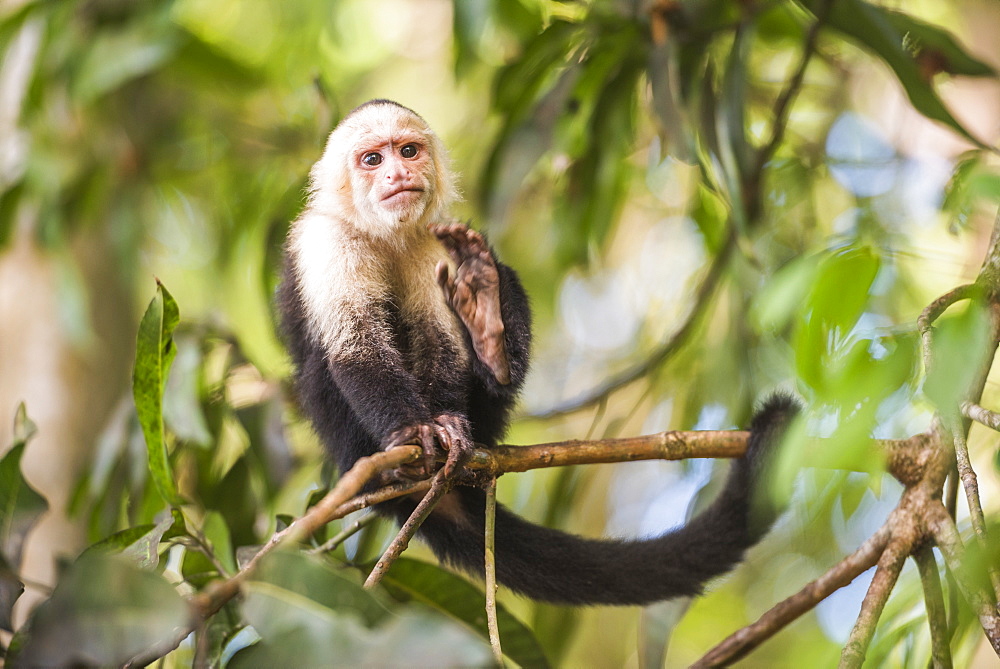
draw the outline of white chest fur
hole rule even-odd
[[[404,322],[430,325],[449,340],[453,349],[466,356],[461,324],[446,302],[435,278],[435,267],[439,261],[450,261],[443,245],[424,228],[416,230],[406,239],[398,239],[390,244],[351,234],[335,219],[317,214],[307,214],[295,222],[289,241],[289,251],[293,256],[297,282],[312,336],[317,339],[330,354],[336,357],[363,355],[374,347],[391,341],[392,334],[387,320],[378,317],[378,310],[389,301],[396,305]]]

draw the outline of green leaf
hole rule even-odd
[[[11,612],[15,603],[24,590],[24,586],[15,570],[8,563],[0,552],[0,630],[5,630],[12,633],[14,629]],[[2,645],[0,645],[0,658],[2,658]]]
[[[23,402],[17,409],[14,424],[14,444],[0,461],[0,562],[0,572],[3,576],[0,580],[0,628],[10,629],[10,611],[23,589],[15,573],[20,569],[24,539],[43,513],[48,509],[47,501],[29,485],[22,475],[20,464],[26,445],[36,431],[35,424],[28,418]]]
[[[880,267],[880,259],[875,250],[868,246],[850,246],[833,252],[821,261],[808,305],[814,317],[826,327],[839,330],[842,335],[852,328],[864,311],[869,299],[869,292]]]
[[[503,124],[482,173],[480,185],[484,206],[494,221],[501,221],[508,204],[513,199],[523,180],[551,144],[553,126],[563,111],[579,68],[570,64],[569,54],[578,40],[581,28],[573,23],[556,20],[528,44],[519,59],[499,70],[494,80],[492,107],[502,114]]]
[[[399,598],[417,600],[460,622],[482,638],[488,640],[484,594],[475,586],[454,574],[434,565],[410,559],[403,558],[396,561],[381,582],[390,593]],[[504,654],[523,667],[548,667],[549,663],[532,631],[511,614],[505,607],[498,605],[497,612],[500,635]]]
[[[137,340],[136,356],[133,377],[133,394],[138,417],[146,442],[150,475],[159,493],[168,504],[179,505],[184,503],[177,492],[169,462],[165,438],[163,416],[163,392],[168,372],[176,351],[171,335],[179,321],[179,312],[176,302],[164,286],[157,279],[157,292],[147,309],[140,323]]]
[[[464,0],[452,2],[452,31],[454,42],[454,61],[456,76],[461,79],[471,68],[472,64],[479,60],[479,51],[478,46],[486,29],[489,17],[489,0]]]
[[[952,415],[957,409],[958,403],[964,398],[984,361],[984,356],[990,343],[990,324],[988,311],[980,298],[957,305],[935,323],[930,346],[932,361],[924,386],[925,395],[946,415]]]
[[[259,541],[256,530],[257,512],[260,503],[250,461],[244,456],[235,461],[226,474],[218,483],[201,491],[205,507],[219,512],[230,536],[232,545],[240,546],[253,544]]]
[[[179,41],[175,26],[165,16],[150,13],[124,30],[107,30],[99,32],[85,51],[76,76],[73,81],[73,93],[80,102],[87,104],[137,78],[146,75],[163,66],[175,54]]]
[[[955,119],[937,94],[931,81],[922,74],[919,64],[907,47],[906,30],[918,29],[916,21],[861,0],[838,0],[830,3],[827,18],[828,24],[844,34],[856,40],[883,60],[894,72],[902,85],[915,109],[930,119],[943,123],[981,148],[988,148]],[[822,13],[825,0],[801,0],[802,4],[814,13]],[[920,31],[925,38],[930,37],[931,31]]]
[[[183,533],[184,522],[180,511],[173,509],[159,522],[139,525],[122,530],[90,546],[86,552],[95,551],[110,554],[120,553],[138,567],[145,569],[153,569],[159,565],[159,544],[168,531],[174,534]]]
[[[996,76],[996,72],[991,66],[973,57],[961,47],[950,33],[936,26],[919,20],[904,13],[875,6],[884,13],[887,19],[903,37],[905,47],[918,58],[932,54],[942,70],[954,75],[973,76]]]
[[[231,575],[237,571],[236,561],[229,530],[225,520],[219,512],[209,510],[205,515],[201,531],[210,543],[215,557]]]
[[[251,89],[265,84],[265,78],[262,72],[239,61],[214,44],[183,28],[180,38],[180,45],[177,49],[170,70],[178,70],[189,82],[217,86],[224,85],[229,89]]]
[[[741,191],[742,176],[749,173],[753,157],[753,151],[747,140],[745,114],[747,106],[747,64],[750,58],[753,41],[753,33],[746,25],[741,23],[738,29],[726,63],[719,102],[718,132],[720,139],[720,155],[731,193],[736,193]],[[738,214],[737,221],[743,217]]]
[[[327,608],[340,611],[349,611],[357,616],[367,626],[374,626],[387,617],[389,611],[361,586],[360,579],[352,577],[356,572],[339,571],[332,568],[323,559],[299,552],[277,551],[266,557],[253,577],[253,581],[267,583],[308,598]]]
[[[631,168],[627,158],[634,139],[634,116],[639,80],[646,65],[646,54],[639,34],[629,25],[613,32],[617,25],[605,27],[606,32],[582,65],[583,71],[575,88],[573,99],[580,101],[581,107],[577,114],[583,122],[576,125],[576,142],[570,135],[567,148],[573,159],[568,175],[569,180],[560,202],[564,224],[560,242],[561,257],[564,262],[583,263],[592,244],[602,242],[615,221],[626,191]]]
[[[555,20],[528,45],[521,57],[509,65],[499,70],[494,81],[493,104],[495,108],[516,123],[524,119],[530,111],[540,91],[553,75],[554,68],[565,68],[566,56],[578,39],[580,27],[576,24],[561,20]]]
[[[787,327],[800,311],[814,283],[819,267],[816,256],[808,255],[792,261],[773,275],[764,287],[752,301],[750,313],[751,321],[759,331],[776,331]]]
[[[689,88],[681,78],[679,51],[680,47],[672,40],[664,44],[655,46],[651,49],[647,75],[650,83],[651,107],[659,122],[661,136],[664,140],[666,153],[687,163],[694,163],[696,158],[692,144],[692,135],[689,129],[688,113],[684,94]]]
[[[92,552],[84,555],[71,566],[59,581],[50,599],[37,609],[29,624],[27,639],[12,664],[18,666],[122,665],[134,656],[158,643],[171,638],[188,622],[188,607],[182,598],[166,580],[157,574],[137,568],[125,558]]]
[[[640,622],[640,666],[644,669],[659,669],[665,666],[666,655],[669,642],[675,628],[690,607],[692,602],[691,598],[681,598],[667,601],[659,602],[643,607]]]
[[[0,630],[14,631],[14,623],[11,613],[14,609],[14,604],[24,592],[24,584],[18,576],[16,570],[8,564],[6,559],[0,552]],[[0,657],[4,656],[1,652]]]
[[[209,557],[198,549],[189,547],[185,549],[181,564],[181,574],[185,581],[197,588],[201,588],[217,578],[223,577]]]
[[[201,402],[201,376],[204,359],[200,341],[191,336],[175,338],[177,354],[165,389],[163,408],[164,418],[172,433],[179,439],[192,442],[203,448],[208,448],[212,443],[212,435],[209,429]]]
[[[363,664],[378,641],[366,627],[385,619],[387,612],[356,580],[350,580],[315,557],[293,552],[278,552],[267,557],[245,588],[246,596],[242,611],[246,619],[262,637],[262,643],[240,652],[236,666],[288,666],[292,664],[353,666]]]
[[[809,260],[815,267],[815,271],[806,264],[799,264],[797,271],[802,272],[802,279],[811,279],[809,294],[805,302],[797,307],[800,318],[800,325],[795,336],[796,368],[801,380],[822,394],[835,391],[837,376],[831,369],[835,356],[842,354],[845,339],[867,307],[870,290],[880,267],[880,259],[872,247],[852,245]],[[787,309],[794,306],[791,302],[798,294],[795,286],[780,286],[786,294],[779,296]],[[765,311],[758,318],[781,318],[780,310],[771,315]]]

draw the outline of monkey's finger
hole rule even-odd
[[[402,445],[409,444],[418,443],[418,432],[416,426],[412,425],[400,428],[391,433],[385,438],[382,446],[385,451]]]
[[[431,231],[443,243],[447,246],[453,247],[461,243],[462,239],[462,231],[465,227],[458,224],[439,224],[430,226]]]
[[[448,453],[444,467],[446,477],[452,477],[458,468],[464,464],[473,449],[471,443],[467,438],[466,433],[458,422],[451,420],[438,420],[440,430],[447,435],[441,443],[445,443]]]
[[[435,269],[436,280],[441,287],[447,299],[450,300],[454,291],[454,281],[450,276],[448,265],[443,261],[439,261],[436,266]]]
[[[436,423],[433,427],[435,436],[440,447],[446,451],[450,451],[452,444],[452,439],[453,435],[442,425]]]
[[[448,453],[444,468],[444,474],[446,478],[451,478],[455,473],[464,463],[471,451],[463,448],[452,448]]]
[[[457,264],[461,264],[466,256],[460,243],[450,232],[446,232],[438,237],[441,242],[452,259]]]
[[[488,254],[488,246],[483,236],[478,232],[466,226],[460,225],[454,225],[449,228],[446,244],[459,258],[468,258],[479,254],[481,250],[486,250]]]
[[[424,454],[424,465],[425,475],[430,476],[433,472],[437,452],[434,431],[431,425],[423,424],[419,426],[419,432],[420,444]]]

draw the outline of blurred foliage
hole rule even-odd
[[[946,103],[948,86],[971,76],[992,80],[994,69],[964,45],[963,18],[984,11],[973,3],[926,0],[908,7],[862,0],[659,0],[508,0],[295,2],[220,0],[25,0],[0,4],[0,245],[6,250],[27,239],[61,266],[58,300],[75,344],[93,339],[93,305],[112,295],[88,282],[81,247],[97,248],[129,302],[114,307],[131,315],[137,335],[133,386],[112,389],[123,399],[89,442],[89,461],[73,493],[71,511],[91,542],[7,645],[10,664],[121,664],[169,635],[186,614],[182,597],[234,573],[256,546],[323,496],[333,474],[284,386],[288,369],[269,307],[278,278],[283,235],[302,204],[305,179],[327,133],[345,111],[371,97],[393,97],[423,113],[449,144],[468,196],[458,212],[482,221],[505,259],[519,270],[536,307],[538,346],[524,413],[510,440],[523,443],[663,430],[725,428],[745,423],[754,400],[775,386],[796,390],[809,404],[800,431],[829,437],[828,468],[800,471],[801,449],[787,448],[783,493],[793,509],[744,565],[704,597],[634,610],[571,610],[502,596],[501,634],[509,659],[523,666],[686,666],[723,637],[827,569],[880,525],[900,492],[867,444],[868,436],[903,437],[926,428],[933,407],[953,405],[982,341],[982,311],[973,304],[942,321],[934,355],[941,365],[924,377],[913,322],[928,299],[961,283],[986,211],[1000,204],[1000,173],[986,143]],[[276,554],[253,576],[243,600],[229,604],[167,657],[167,666],[489,664],[481,589],[435,565],[406,558],[395,565],[378,593],[361,590],[358,569],[377,556],[392,528],[373,524],[325,555]],[[725,468],[639,463],[628,467],[529,473],[500,482],[505,503],[532,519],[593,535],[661,532],[714,494]],[[22,410],[0,472],[0,629],[12,631],[24,538],[47,505],[20,474],[20,458],[33,431]],[[746,666],[827,666],[835,662],[867,585],[863,577],[757,651]],[[926,666],[930,651],[918,578],[908,569],[890,600],[869,657],[873,666]],[[895,104],[908,130],[935,122],[967,150],[915,148],[883,110]],[[957,665],[968,659],[981,636],[963,603],[953,638]],[[697,314],[679,345],[661,353],[691,314]],[[543,420],[534,417],[569,402],[577,408]],[[308,540],[314,548],[338,530],[332,528]],[[993,453],[996,446],[973,439],[972,450]]]

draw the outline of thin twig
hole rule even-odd
[[[281,545],[300,540],[337,517],[338,509],[357,495],[367,482],[382,472],[417,460],[423,455],[419,446],[403,446],[360,458],[350,470],[343,473],[335,486],[323,499],[285,529],[274,534],[264,546],[234,575],[228,579],[214,583],[189,599],[189,624],[177,629],[175,635],[138,654],[125,664],[126,667],[144,666],[177,648],[184,639],[205,620],[216,613],[239,593],[243,583],[251,576],[265,556]]]
[[[381,557],[366,580],[364,585],[366,589],[374,588],[381,580],[387,572],[392,563],[397,559],[406,548],[417,530],[427,518],[442,496],[451,489],[451,481],[445,477],[444,469],[440,469],[434,476],[430,489],[416,507]]]
[[[303,515],[282,531],[275,534],[235,576],[208,589],[194,598],[197,608],[206,616],[215,612],[238,592],[243,582],[256,568],[264,557],[282,544],[298,541],[308,536],[336,517],[337,509],[360,491],[367,482],[381,472],[416,460],[423,454],[418,446],[396,447],[390,451],[380,452],[357,460],[352,468],[343,474],[333,489]]]
[[[972,402],[962,402],[961,409],[963,415],[968,418],[994,430],[1000,431],[1000,414],[986,409],[979,405]]]
[[[957,302],[970,299],[979,294],[981,289],[973,283],[958,286],[937,298],[924,308],[917,320],[918,331],[923,333],[931,329],[932,324],[951,306]]]
[[[312,554],[318,554],[327,552],[333,550],[342,543],[368,525],[372,523],[380,517],[374,513],[369,512],[357,520],[349,524],[336,535],[321,545],[307,551]]]
[[[958,589],[954,574],[945,562],[946,578],[948,585],[948,635],[949,641],[954,635],[958,628],[960,614]],[[953,462],[947,480],[947,485],[944,496],[944,502],[947,513],[953,523],[957,517],[958,475]]]
[[[947,487],[945,493],[945,502],[947,510],[953,520],[957,519],[957,503],[959,480],[957,470],[953,464],[952,469],[948,476]]]
[[[491,478],[486,490],[485,527],[485,553],[486,609],[490,641],[496,663],[501,667],[505,666],[501,644],[497,615],[496,593],[497,589],[496,575],[495,542],[496,478]]]
[[[713,260],[712,264],[693,297],[691,307],[684,322],[665,343],[655,350],[643,361],[613,377],[597,387],[577,397],[542,411],[526,414],[522,417],[543,420],[568,414],[591,406],[603,400],[616,391],[628,385],[656,369],[685,345],[703,316],[712,303],[712,297],[720,284],[725,269],[736,246],[736,235],[731,231],[725,242]]]
[[[955,288],[932,301],[922,312],[917,321],[917,326],[921,337],[925,374],[929,371],[933,363],[931,357],[932,346],[931,341],[933,329],[932,324],[951,306],[960,301],[970,299],[980,293],[980,288],[975,284],[966,284]]]
[[[807,68],[816,51],[820,29],[825,22],[832,0],[826,0],[816,13],[816,19],[810,27],[803,48],[801,59],[787,86],[776,102],[773,114],[774,119],[770,140],[759,150],[753,173],[759,177],[767,163],[773,155],[783,139],[789,118],[792,103],[802,87]]]
[[[938,546],[962,593],[977,615],[985,633],[995,652],[1000,656],[1000,616],[992,599],[974,580],[969,578],[961,562],[964,551],[960,536],[951,518],[943,507],[931,508],[928,513],[930,529]]]
[[[931,669],[951,669],[953,665],[951,656],[947,617],[937,563],[930,545],[925,543],[913,552],[913,558],[917,566],[923,590],[932,648]]]
[[[192,667],[196,669],[205,669],[213,665],[209,658],[211,650],[210,643],[210,637],[208,631],[209,624],[203,621],[198,627],[195,632],[195,651],[192,663]]]
[[[841,669],[855,669],[861,667],[885,605],[895,585],[899,575],[912,546],[912,540],[904,540],[895,535],[898,524],[907,522],[903,510],[899,508],[900,512],[887,522],[895,529],[893,538],[879,559],[878,566],[864,599],[857,619],[847,642],[843,648],[839,665]]]
[[[425,492],[431,488],[431,479],[425,479],[418,481],[392,484],[354,497],[338,507],[332,515],[331,520],[345,517],[349,514],[363,509],[370,508],[387,501],[408,495]]]
[[[981,547],[985,550],[988,544],[986,530],[985,518],[980,499],[977,476],[972,466],[964,433],[961,429],[955,429],[953,433],[954,437],[954,446],[957,469],[965,491],[970,514],[971,523]],[[994,597],[1000,599],[1000,578],[991,560],[987,567],[994,592]]]
[[[888,525],[884,525],[858,548],[854,553],[845,558],[819,578],[808,584],[797,593],[777,604],[753,623],[737,631],[712,649],[692,666],[699,668],[725,666],[737,661],[834,592],[850,583],[859,575],[877,563],[889,540],[890,532]]]

